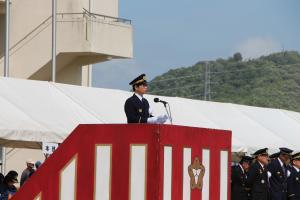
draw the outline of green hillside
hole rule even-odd
[[[293,51],[275,53],[268,56],[263,56],[257,59],[242,61],[242,55],[239,53],[234,54],[234,56],[227,59],[218,59],[214,61],[200,62],[192,66],[173,69],[162,75],[154,78],[149,84],[149,93],[158,95],[183,97],[195,99],[205,99],[220,102],[226,102],[256,106],[278,108],[286,109],[300,112],[300,53]]]

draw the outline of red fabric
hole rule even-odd
[[[210,170],[212,174],[210,177],[210,200],[215,200],[219,199],[220,189],[219,179],[220,173],[220,169],[217,163],[220,162],[220,150],[227,150],[229,155],[231,155],[231,133],[227,131],[185,127],[182,126],[137,124],[109,125],[79,125],[73,132],[33,175],[17,193],[12,200],[32,200],[42,191],[42,200],[59,200],[60,176],[60,172],[68,163],[72,158],[77,157],[77,188],[76,199],[81,200],[94,199],[95,163],[95,150],[97,144],[112,144],[112,161],[111,200],[125,200],[129,199],[129,185],[130,145],[135,144],[147,144],[147,180],[146,195],[148,200],[162,200],[163,194],[163,149],[165,145],[172,146],[172,163],[173,167],[172,176],[172,200],[182,200],[183,160],[183,147],[192,147],[192,162],[195,155],[202,159],[202,148],[210,148],[211,156]],[[194,190],[191,192],[192,200],[201,198],[201,192]],[[230,191],[230,186],[228,189],[228,196]]]

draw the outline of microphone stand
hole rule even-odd
[[[171,111],[169,103],[165,102],[167,103],[163,102],[166,112],[171,124],[173,124],[172,121]],[[168,107],[166,106],[168,103]]]

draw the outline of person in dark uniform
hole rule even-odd
[[[274,159],[278,158],[280,154],[280,152],[276,152],[278,153],[274,153],[269,156],[270,160],[272,161]]]
[[[246,187],[251,189],[251,194],[252,200],[268,200],[269,196],[268,177],[268,175],[266,167],[268,163],[268,157],[267,148],[265,148],[257,151],[252,155],[255,157],[255,161],[250,167],[246,181]]]
[[[241,159],[241,160],[238,165],[232,166],[231,177],[231,200],[248,200],[250,197],[249,191],[251,191],[246,188],[246,185],[247,173],[252,162],[253,158],[248,156],[243,156]]]
[[[300,152],[298,153],[297,153],[292,156],[291,163],[292,164],[290,169],[291,173],[287,181],[288,196],[288,200],[300,200]]]
[[[148,89],[148,85],[145,74],[142,74],[129,83],[131,85],[134,92],[133,96],[127,99],[125,103],[124,108],[128,123],[155,123],[160,124],[165,123],[168,118],[167,115],[163,115],[156,117],[152,116],[152,115],[148,101],[144,98],[144,94],[146,94]]]
[[[9,171],[5,177],[3,182],[0,186],[0,200],[6,200],[11,199],[16,192],[17,192],[17,188],[15,186],[16,183],[18,183],[18,174],[17,172],[12,170],[13,171]]]
[[[291,155],[293,151],[287,148],[280,148],[280,154],[278,158],[271,161],[267,168],[268,168],[268,170],[271,174],[271,176],[269,180],[270,184],[270,199],[273,200],[286,200],[287,198],[287,179],[290,172],[288,171],[287,167],[289,163]]]

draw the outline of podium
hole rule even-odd
[[[224,200],[230,199],[230,174],[231,152],[231,135],[230,131],[167,125],[131,124],[107,124],[103,125],[79,125],[59,147],[31,177],[20,189],[13,198],[13,200],[141,200]]]

